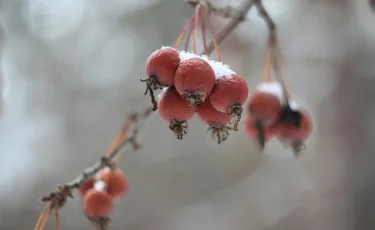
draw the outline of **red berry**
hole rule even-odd
[[[167,47],[162,48],[157,50],[150,55],[146,63],[146,73],[150,78],[154,78],[159,85],[168,86],[172,86],[174,83],[174,79],[175,73],[180,63],[179,52],[175,49]]]
[[[114,199],[118,199],[121,198],[126,195],[126,194],[128,190],[128,181],[126,175],[119,169],[118,168],[113,171],[109,168],[104,168],[106,169],[101,170],[98,175],[98,178],[106,183],[107,187],[107,193],[111,195]]]
[[[226,125],[229,121],[230,120],[230,116],[226,113],[220,112],[215,109],[211,104],[210,100],[206,100],[206,101],[199,105],[198,105],[197,109],[197,113],[202,122],[208,125],[209,125],[208,131],[211,131],[213,139],[217,139],[218,144],[227,139],[229,132],[232,128]]]
[[[275,131],[276,131],[276,135],[283,143],[287,143],[291,144],[295,142],[302,142],[306,140],[309,136],[311,134],[312,128],[312,121],[310,116],[308,112],[304,110],[300,110],[300,119],[298,127],[297,125],[281,121],[277,122],[274,127]]]
[[[162,93],[159,99],[159,114],[163,120],[167,121],[170,125],[169,128],[176,134],[177,139],[182,139],[183,135],[187,133],[187,121],[191,119],[195,112],[195,107],[190,106],[178,93],[175,87],[169,87],[166,91]]]
[[[280,114],[282,107],[281,103],[278,97],[272,94],[265,92],[259,91],[255,91],[250,98],[248,106],[248,110],[253,118],[260,121],[265,125],[267,126],[271,124],[277,120]]]
[[[247,133],[251,139],[257,139],[258,137],[258,130],[255,125],[254,118],[253,120],[251,116],[247,116],[245,120],[245,128],[247,132]],[[269,141],[274,135],[274,129],[270,127],[264,127],[264,141]]]
[[[224,125],[228,123],[230,119],[230,116],[226,113],[221,112],[215,109],[212,105],[210,101],[211,100],[206,100],[205,102],[197,106],[197,113],[199,117],[205,124],[212,125]]]
[[[246,81],[240,76],[236,74],[232,74],[231,76],[226,76],[218,79],[216,84],[210,96],[210,101],[214,108],[219,111],[227,113],[232,116],[237,117],[234,125],[234,130],[237,131],[238,129],[237,127],[241,117],[242,111],[242,105],[246,102],[248,95],[248,87]]]
[[[92,218],[101,217],[107,217],[112,210],[113,208],[113,200],[112,198],[107,192],[103,191],[98,191],[94,189],[89,189],[91,190],[88,190],[83,198],[83,208],[86,215]]]
[[[190,58],[180,63],[175,76],[174,82],[176,89],[180,95],[188,101],[190,105],[195,106],[201,103],[203,103],[211,92],[215,84],[215,75],[214,71],[208,62],[200,58]]]
[[[83,197],[87,191],[93,188],[96,181],[97,180],[93,177],[90,178],[83,183],[79,188],[79,193],[81,197]]]

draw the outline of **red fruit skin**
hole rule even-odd
[[[87,191],[93,188],[96,181],[97,180],[93,177],[91,177],[80,186],[78,191],[79,191],[80,196],[83,197]]]
[[[176,87],[169,87],[161,96],[159,99],[158,106],[159,115],[160,115],[162,119],[169,123],[170,121],[175,120],[179,121],[181,122],[190,120],[193,116],[195,112],[195,107],[190,106],[178,93],[175,88]]]
[[[149,77],[155,77],[159,84],[166,86],[170,86],[174,85],[174,79],[175,73],[178,67],[180,62],[179,53],[177,50],[168,47],[164,47],[152,53],[149,57],[146,63],[146,72]]]
[[[297,127],[291,124],[287,124],[282,122],[277,122],[274,126],[275,132],[278,139],[284,143],[287,143],[291,144],[294,142],[300,141],[304,141],[308,138],[311,133],[312,129],[312,121],[311,117],[307,111],[301,111],[301,120],[300,127]]]
[[[176,89],[181,96],[184,97],[186,93],[201,92],[206,94],[206,98],[211,92],[215,84],[215,75],[214,71],[210,65],[205,61],[199,58],[192,58],[184,61],[180,63],[175,75],[174,82]]]
[[[246,101],[248,97],[248,86],[245,80],[240,76],[236,74],[232,74],[231,78],[224,77],[217,80],[216,84],[209,98],[210,98],[211,103],[215,109],[221,112],[227,112],[229,107],[233,105],[238,104],[243,105]]]
[[[96,191],[95,189],[91,189],[86,192],[86,193],[83,199],[83,208],[86,215],[92,218],[99,217],[107,217],[112,210],[113,208],[113,200],[112,198],[107,192],[103,191]]]
[[[282,107],[282,106],[278,97],[269,93],[260,91],[255,91],[252,95],[249,100],[248,106],[248,110],[253,118],[254,119],[261,121],[265,126],[267,126],[273,123],[277,120],[280,115]]]
[[[128,180],[126,176],[122,171],[121,169],[116,169],[112,172],[109,168],[105,168],[107,169],[100,171],[99,175],[98,173],[98,178],[106,183],[107,187],[107,193],[111,195],[114,199],[119,199],[125,196],[128,191]]]
[[[247,116],[245,120],[245,128],[247,133],[251,139],[256,139],[258,134],[257,131],[257,130],[254,124],[254,120],[251,116]],[[265,137],[265,141],[269,141],[272,137],[274,137],[275,132],[274,131],[272,127],[265,127],[264,130]]]
[[[230,116],[226,113],[221,112],[216,110],[212,105],[210,101],[211,100],[207,100],[201,104],[200,103],[197,107],[197,113],[202,122],[208,125],[224,125],[228,123],[230,119]]]

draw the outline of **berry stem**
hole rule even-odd
[[[284,74],[282,55],[281,52],[276,35],[274,35],[272,41],[272,47],[274,72],[282,86],[284,92],[284,96],[286,100],[286,102],[287,104],[290,97],[290,93],[288,88],[286,82]]]
[[[46,205],[39,217],[35,226],[34,230],[42,230],[46,224],[50,215],[52,211],[52,209],[50,203]]]
[[[203,16],[201,24],[201,30],[203,42],[203,46],[205,55],[208,57],[209,55],[207,48],[206,30],[206,20],[204,19],[207,19]]]
[[[217,59],[220,63],[222,61],[216,38],[216,37],[213,25],[209,15],[207,13],[206,16],[211,32],[212,36],[212,40],[214,47],[217,58]]]
[[[268,40],[264,57],[263,66],[263,71],[261,82],[270,82],[271,80],[271,72],[272,68],[271,59],[272,61],[271,52],[271,36]]]
[[[189,19],[189,21],[188,22],[182,30],[179,36],[176,41],[175,45],[174,46],[175,49],[177,49],[183,38],[190,25],[193,23],[194,15]]]
[[[190,40],[192,35],[193,27],[194,26],[190,25],[189,30],[186,41],[184,49],[186,51],[188,51]]]
[[[200,10],[200,5],[198,4],[195,9],[194,18],[194,27],[193,44],[193,53],[196,54],[197,52],[197,40],[198,32],[198,28],[200,13],[199,14]]]
[[[258,142],[260,146],[261,150],[263,150],[265,146],[265,136],[264,127],[261,121],[257,120],[254,123],[255,127],[257,131],[257,134]]]
[[[58,230],[59,228],[59,216],[58,211],[55,207],[55,230]]]

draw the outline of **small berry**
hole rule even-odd
[[[180,63],[175,76],[174,82],[176,89],[180,95],[188,101],[191,106],[195,106],[201,103],[203,103],[211,92],[215,84],[215,73],[214,71],[208,62],[200,58],[190,58]]]
[[[149,78],[144,80],[141,79],[142,82],[146,82],[147,86],[146,90],[144,94],[150,93],[151,101],[153,105],[153,110],[156,111],[157,107],[157,103],[154,96],[154,90],[160,89],[164,86],[174,86],[174,79],[175,73],[178,67],[180,62],[179,53],[176,49],[168,47],[162,47],[161,49],[157,50],[150,55],[146,63],[145,69],[147,74]]]
[[[98,175],[98,178],[106,183],[107,187],[107,193],[111,195],[114,199],[118,199],[121,198],[126,195],[126,194],[128,190],[128,181],[126,176],[122,171],[122,170],[118,168],[113,171],[109,168],[104,168],[106,169],[101,170]]]
[[[180,62],[179,53],[176,49],[168,47],[164,47],[157,50],[150,55],[146,63],[146,73],[150,78],[154,78],[159,85],[166,86],[172,86],[174,83],[174,79],[175,73],[178,67]]]
[[[227,113],[235,118],[234,129],[236,132],[238,129],[238,124],[240,120],[243,109],[242,110],[242,105],[246,102],[248,95],[248,87],[246,81],[240,76],[236,74],[232,74],[231,76],[226,76],[218,79],[216,84],[209,98],[211,103],[216,110]]]
[[[304,110],[289,110],[294,114],[290,115],[295,119],[292,123],[289,118],[288,120],[281,119],[274,125],[275,133],[276,131],[276,136],[283,144],[288,145],[292,147],[296,156],[300,155],[304,147],[304,141],[308,138],[312,131],[312,121],[310,116],[308,112]]]
[[[229,132],[232,128],[228,126],[227,125],[230,119],[230,116],[226,113],[221,112],[216,110],[212,105],[210,101],[211,100],[207,100],[201,104],[197,106],[197,113],[202,122],[208,125],[209,125],[208,131],[212,131],[212,137],[217,139],[218,144],[227,139]]]
[[[112,210],[113,208],[113,200],[112,198],[107,192],[103,191],[99,191],[95,189],[92,189],[88,190],[83,198],[83,208],[86,215],[92,218],[103,217],[107,217]]]
[[[275,82],[270,83],[266,82],[258,86],[256,91],[252,95],[249,100],[248,106],[248,110],[253,118],[260,121],[266,126],[270,125],[276,121],[280,115],[282,107],[282,104],[280,98],[283,96],[277,95],[282,93],[282,90],[279,84]]]
[[[78,190],[81,197],[83,197],[87,191],[93,188],[96,181],[97,180],[93,177],[92,177],[87,180],[80,186]]]
[[[255,120],[250,116],[247,116],[245,120],[245,128],[247,133],[251,139],[257,139],[262,149],[264,148],[265,142],[269,141],[274,135],[274,129],[271,127],[263,127],[261,123],[257,123],[255,122],[260,122]]]
[[[159,107],[158,111],[162,119],[170,123],[169,127],[176,135],[177,139],[182,139],[183,135],[187,133],[187,121],[191,119],[195,112],[195,107],[190,106],[178,93],[175,87],[170,87],[160,95],[159,102]]]

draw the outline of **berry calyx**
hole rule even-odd
[[[204,102],[211,92],[215,84],[215,75],[214,71],[208,62],[202,59],[203,58],[194,57],[181,62],[176,72],[174,82],[176,89],[181,96],[192,106],[196,106]]]
[[[216,84],[209,98],[211,103],[216,110],[227,113],[234,118],[234,126],[233,124],[234,131],[238,131],[238,125],[241,118],[242,110],[243,112],[242,105],[246,102],[248,95],[248,87],[246,81],[240,76],[236,74],[233,74],[229,76],[224,76],[217,80]]]
[[[230,116],[226,113],[221,112],[216,110],[211,104],[210,100],[207,100],[201,104],[197,106],[197,113],[201,121],[209,126],[207,130],[211,132],[213,139],[217,138],[217,143],[220,144],[221,142],[226,140],[229,134],[229,131],[233,129],[227,125],[230,119]]]
[[[177,138],[181,140],[183,137],[183,135],[187,133],[187,127],[188,129],[187,121],[191,119],[195,112],[195,107],[190,106],[184,99],[180,96],[175,87],[170,87],[163,92],[162,92],[159,98],[159,107],[158,111],[162,119],[169,123],[170,123],[169,127],[175,134]]]
[[[261,122],[258,121],[254,119],[250,116],[247,116],[245,120],[245,128],[247,133],[251,139],[255,139],[257,140],[259,144],[261,149],[264,149],[265,145],[265,143],[271,139],[275,134],[273,127],[264,127]]]
[[[153,92],[155,90],[160,89],[164,86],[174,86],[174,79],[175,73],[179,65],[180,61],[179,57],[179,53],[176,49],[168,47],[163,47],[157,50],[150,55],[146,63],[145,67],[148,78],[140,81],[146,82],[147,86],[145,93],[145,95],[150,91],[151,100],[154,106],[154,112],[157,108],[157,104]]]
[[[113,199],[117,199],[121,198],[126,195],[126,194],[128,190],[128,181],[126,175],[119,168],[112,170],[109,168],[105,168],[98,173],[98,179],[104,181],[107,186],[107,193],[111,195]]]

